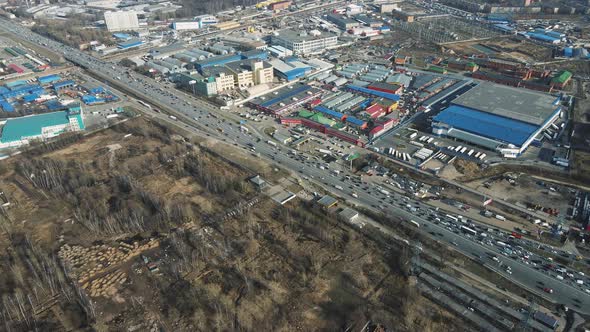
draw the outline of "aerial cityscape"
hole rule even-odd
[[[565,0],[262,0],[86,0],[0,0],[0,125],[1,331],[540,331],[590,331],[590,216],[590,2]]]

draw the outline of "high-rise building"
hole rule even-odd
[[[136,11],[120,11],[114,12],[108,11],[104,13],[105,22],[108,30],[111,31],[117,31],[134,30],[139,28],[139,23]]]

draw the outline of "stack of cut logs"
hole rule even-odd
[[[139,255],[144,251],[155,248],[159,246],[159,241],[153,238],[142,244],[136,241],[131,244],[123,242],[119,242],[116,248],[104,244],[92,246],[88,248],[76,245],[71,246],[66,244],[60,248],[58,255],[63,262],[68,265],[82,287],[90,292],[90,296],[103,296],[110,293],[110,289],[118,283],[121,284],[125,282],[127,278],[126,273],[116,269],[115,265],[125,262]],[[113,271],[105,271],[108,269],[113,269]]]

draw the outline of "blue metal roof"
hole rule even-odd
[[[313,109],[334,118],[341,119],[344,117],[344,114],[336,111],[334,111],[323,106],[317,106]]]
[[[130,40],[122,42],[117,43],[118,47],[119,48],[124,49],[138,46],[143,44],[142,40],[134,39],[132,40]]]
[[[28,102],[32,102],[38,98],[39,96],[39,95],[35,93],[33,94],[26,95],[23,97],[23,101]]]
[[[261,107],[268,107],[273,105],[281,101],[292,97],[300,93],[308,90],[312,88],[311,87],[307,85],[302,85],[301,87],[295,88],[288,92],[280,95],[263,103],[260,104]]]
[[[59,81],[61,78],[59,75],[53,74],[52,75],[42,76],[38,78],[39,83],[44,84],[51,83],[55,81]]]
[[[471,133],[488,138],[520,146],[532,135],[540,128],[537,126],[523,122],[484,112],[478,111],[468,108],[456,105],[452,105],[434,117],[433,121],[445,123],[452,127]]]
[[[355,91],[371,95],[388,99],[395,101],[399,101],[400,97],[399,95],[395,94],[378,91],[373,90],[362,87],[350,84],[346,86],[346,87],[354,91]]]
[[[26,85],[15,89],[1,94],[2,99],[14,98],[23,95],[34,93],[40,93],[40,94],[44,93],[44,89],[41,86],[37,85]]]
[[[113,33],[113,37],[117,38],[118,39],[122,39],[127,40],[125,39],[129,39],[132,37],[128,34],[124,33]]]
[[[49,110],[55,110],[63,108],[63,106],[59,101],[55,99],[52,99],[46,102],[45,103],[45,104]]]
[[[546,35],[547,34],[533,32],[529,32],[525,34],[527,35],[531,38],[541,40],[541,41],[552,42],[559,40],[561,39],[559,38],[557,38]]]
[[[267,60],[268,58],[268,52],[264,50],[250,50],[252,51],[248,51],[240,53],[241,58],[244,59],[256,59]]]
[[[278,76],[282,76],[286,78],[289,81],[293,80],[297,78],[305,76],[306,72],[310,71],[309,70],[308,68],[294,68],[294,69],[283,72],[280,71],[275,68],[274,67],[275,72]]]
[[[235,54],[236,55],[218,56],[214,57],[200,61],[195,62],[195,64],[197,68],[201,69],[213,66],[221,66],[226,64],[230,62],[237,61],[241,60],[243,58],[239,55]]]
[[[65,81],[56,83],[52,86],[57,90],[68,86],[71,86],[75,84],[75,81],[73,80],[67,80]]]
[[[362,126],[366,123],[364,121],[354,117],[350,116],[349,115],[346,119],[346,122],[350,123],[356,126]]]
[[[12,112],[14,111],[14,107],[9,103],[5,101],[0,101],[0,106],[2,109],[3,110],[7,112]]]

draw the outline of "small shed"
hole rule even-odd
[[[261,175],[257,175],[253,177],[248,180],[252,183],[260,190],[264,189],[267,185],[266,181],[259,176]]]

